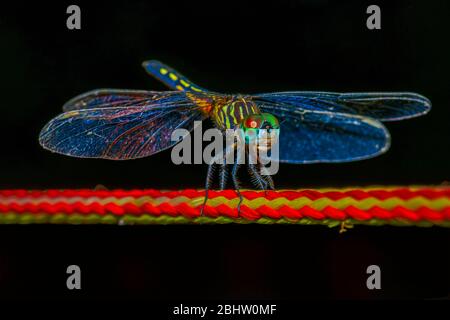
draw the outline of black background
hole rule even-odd
[[[382,11],[382,30],[366,29],[366,8],[372,2],[358,1],[277,1],[269,4],[231,1],[209,2],[130,1],[76,2],[82,9],[82,30],[66,29],[66,8],[73,2],[20,4],[0,5],[0,54],[1,126],[0,189],[92,188],[101,183],[109,188],[199,188],[203,186],[206,170],[204,165],[173,165],[169,150],[145,159],[120,162],[71,158],[51,153],[40,148],[37,139],[41,127],[61,110],[62,103],[77,94],[101,87],[164,90],[164,86],[144,73],[140,62],[150,59],[159,59],[174,67],[202,86],[215,91],[253,93],[268,91],[310,90],[333,91],[414,91],[426,96],[433,102],[433,111],[425,117],[387,124],[393,139],[390,152],[375,159],[345,164],[282,165],[275,179],[278,188],[301,188],[380,185],[440,185],[449,180],[449,100],[450,51],[448,46],[450,5],[444,1],[378,1]],[[201,299],[396,298],[444,298],[450,295],[449,231],[437,228],[357,227],[341,235],[334,229],[312,226],[225,225],[212,226],[0,226],[0,298],[108,298]],[[82,270],[82,291],[70,293],[65,286],[65,268],[70,264],[79,264]],[[380,265],[382,272],[382,291],[366,290],[366,267],[371,264]]]

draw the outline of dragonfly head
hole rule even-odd
[[[269,113],[263,113],[259,114],[252,114],[248,116],[243,120],[241,124],[241,128],[244,132],[245,138],[245,142],[248,144],[252,143],[257,142],[258,149],[270,149],[273,143],[277,142],[280,127],[278,120],[275,116]]]

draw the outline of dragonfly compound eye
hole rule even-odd
[[[279,129],[279,123],[277,118],[271,114],[269,113],[263,113],[262,115],[263,121],[261,129]]]

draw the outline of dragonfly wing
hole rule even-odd
[[[263,112],[271,113],[278,117],[280,122],[279,156],[280,162],[293,163],[343,162],[366,159],[376,156],[384,152],[389,148],[390,138],[388,131],[381,122],[371,118],[353,115],[320,111],[302,110],[295,110],[278,105],[268,104],[260,106]]]
[[[180,100],[186,99],[184,95],[177,95],[172,92],[149,91],[143,90],[111,89],[97,89],[79,95],[66,102],[63,106],[63,111],[79,110],[83,109],[100,108],[139,106],[146,106],[146,105],[159,103],[167,107],[169,103],[175,104]]]
[[[154,100],[142,106],[139,99],[134,105],[132,100],[128,100],[128,106],[124,107],[112,106],[108,107],[74,110],[63,113],[50,121],[42,130],[39,138],[41,146],[54,152],[77,157],[90,158],[100,158],[120,160],[139,158],[151,155],[175,145],[179,141],[171,141],[171,135],[174,129],[182,128],[192,131],[195,120],[202,120],[204,115],[197,106],[182,92],[163,92]],[[168,99],[169,95],[173,99]]]
[[[255,95],[255,98],[263,101],[281,104],[307,110],[313,110],[352,114],[370,117],[383,121],[389,121],[400,120],[418,116],[425,114],[431,109],[431,102],[424,96],[414,93],[403,92],[383,93],[340,93],[307,91],[303,92],[283,92],[267,93]]]

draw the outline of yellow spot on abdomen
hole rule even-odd
[[[175,74],[171,73],[170,72],[169,77],[174,81],[176,81],[178,78]]]
[[[180,82],[183,86],[188,87],[189,87],[189,83],[188,83],[185,81],[181,79]]]
[[[198,92],[201,92],[202,90],[193,86],[191,86],[191,89]]]
[[[182,86],[178,85],[176,85],[176,89],[180,90],[181,91],[185,90],[184,89]]]
[[[164,68],[161,68],[160,71],[161,74],[164,75],[168,73],[168,70]]]

